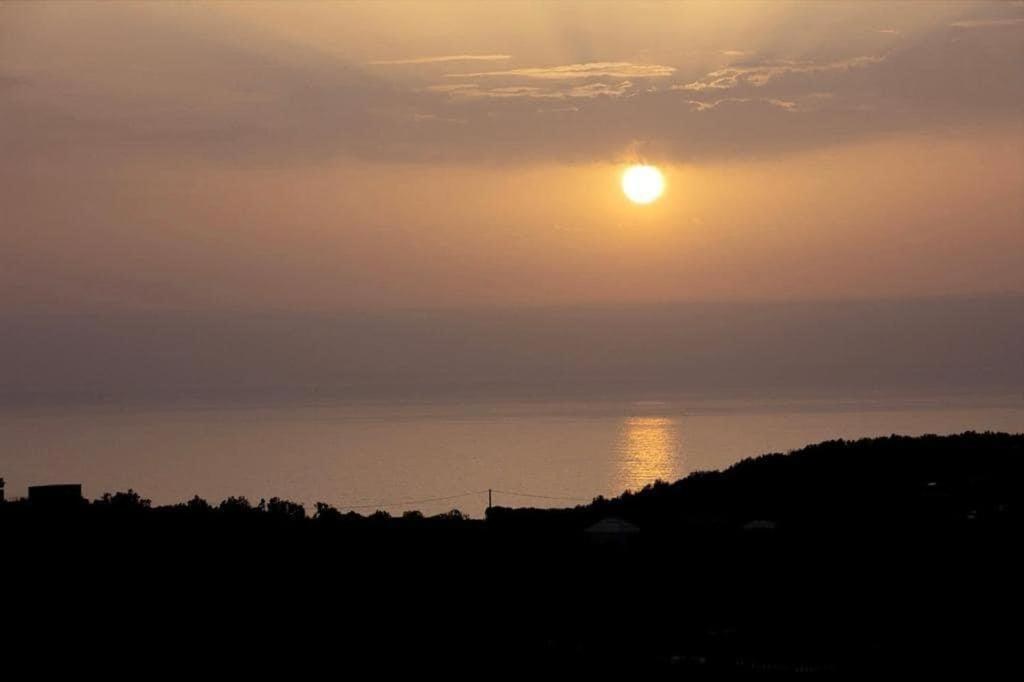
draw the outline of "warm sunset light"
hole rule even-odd
[[[269,668],[331,668],[349,677],[454,675],[502,669],[517,677],[661,679],[718,673],[911,671],[920,676],[994,677],[1021,667],[1020,631],[1005,626],[1024,565],[1013,557],[1024,522],[1024,0],[681,0],[637,3],[633,0],[332,0],[0,0],[0,534],[6,649],[30,661],[56,651],[141,673],[172,657],[182,670],[212,665],[240,677]],[[335,613],[329,628],[221,626],[227,612],[239,623],[313,623]]]
[[[664,179],[662,174],[655,166],[647,165],[634,165],[627,168],[622,177],[622,189],[626,196],[633,202],[639,204],[649,204],[661,196],[664,190]]]

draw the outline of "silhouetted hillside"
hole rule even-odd
[[[174,660],[192,671],[211,656],[236,672],[276,665],[291,671],[316,661],[354,673],[365,664],[375,673],[478,670],[487,665],[524,674],[665,673],[753,670],[840,670],[867,673],[993,672],[1013,665],[1019,635],[1018,612],[1024,435],[966,433],[956,436],[835,441],[743,461],[724,471],[701,473],[567,510],[491,508],[485,520],[469,520],[456,512],[438,516],[341,513],[324,503],[311,510],[278,498],[254,503],[233,497],[214,505],[200,499],[157,508],[132,491],[85,500],[8,501],[0,506],[8,622],[16,625],[9,645],[82,657],[113,649],[148,666],[155,660]]]
[[[1005,522],[1022,511],[1010,503],[1024,494],[1024,435],[967,433],[953,436],[891,437],[850,441],[839,440],[820,443],[786,454],[768,454],[744,460],[721,472],[698,472],[674,483],[659,482],[634,493],[628,492],[612,500],[596,499],[592,504],[569,511],[492,509],[488,518],[503,525],[534,523],[582,526],[605,516],[622,517],[649,531],[735,529],[753,521],[770,521],[782,532],[853,532],[890,533],[942,527]]]

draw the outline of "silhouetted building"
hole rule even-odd
[[[67,506],[79,504],[83,501],[81,484],[53,484],[49,485],[30,486],[28,490],[28,499],[30,503],[49,506]]]

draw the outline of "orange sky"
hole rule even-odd
[[[693,300],[787,300],[1024,292],[1024,8],[1021,4],[658,3],[140,4],[0,4],[0,310],[331,310]],[[617,185],[623,164],[640,159],[662,166],[669,186],[663,198],[647,207],[629,204]]]

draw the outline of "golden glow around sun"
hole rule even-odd
[[[650,165],[631,165],[624,171],[621,182],[623,191],[632,202],[639,204],[649,204],[661,196],[664,190],[665,184],[663,176],[659,169]]]

